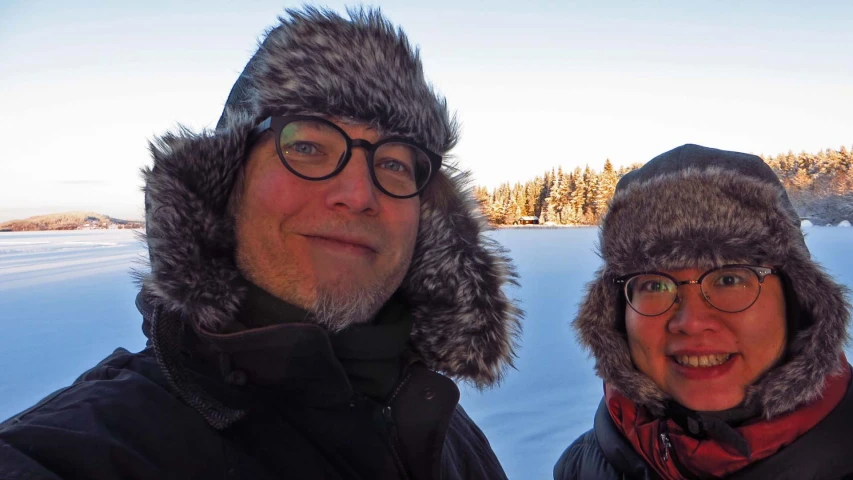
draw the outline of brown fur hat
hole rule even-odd
[[[573,325],[582,344],[589,348],[595,359],[598,375],[629,398],[659,414],[670,397],[632,364],[624,326],[624,302],[621,288],[613,283],[615,278],[637,271],[691,268],[709,268],[748,259],[754,263],[778,266],[784,277],[787,306],[798,311],[787,313],[798,318],[789,336],[788,351],[783,362],[766,373],[748,388],[744,404],[770,417],[790,411],[820,396],[827,375],[839,369],[850,315],[846,288],[833,281],[811,257],[804,241],[799,219],[781,183],[769,167],[757,156],[690,145],[684,145],[656,157],[639,169],[624,176],[620,181],[600,229],[599,248],[604,263],[590,284]]]

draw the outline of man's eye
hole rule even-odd
[[[285,146],[285,153],[293,153],[303,155],[315,155],[321,153],[317,145],[313,143],[307,142],[296,142]]]
[[[378,163],[379,168],[394,172],[402,173],[406,173],[410,172],[410,168],[404,163],[398,160],[392,159],[386,159]]]

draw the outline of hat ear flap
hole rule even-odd
[[[624,296],[613,282],[614,277],[604,266],[596,272],[595,279],[587,285],[587,291],[573,325],[580,343],[588,348],[595,359],[596,373],[609,385],[618,390],[627,397],[647,407],[653,412],[662,412],[665,400],[669,397],[648,377],[637,369],[632,362],[625,323],[625,305]]]
[[[795,329],[789,329],[792,322],[788,312],[787,350],[783,364],[772,369],[747,389],[747,403],[759,403],[764,415],[768,418],[788,412],[819,397],[827,375],[834,373],[846,365],[841,360],[850,316],[849,289],[837,283],[802,250],[792,249],[788,261],[782,269],[790,285],[789,290],[796,293],[793,299],[788,299],[789,289],[785,289],[786,306],[795,308],[796,322]]]
[[[506,251],[496,242],[485,234],[488,226],[468,186],[468,174],[460,172],[451,177],[441,170],[434,178],[422,198],[419,232],[410,270],[400,290],[411,307],[414,323],[412,337],[420,355],[430,368],[460,379],[469,380],[481,388],[499,381],[505,369],[511,366],[521,329],[520,322],[523,314],[505,294],[502,287],[515,283],[516,273]]]
[[[184,127],[161,136],[150,144],[154,166],[142,170],[145,182],[147,228],[145,236],[149,251],[151,271],[137,273],[147,293],[168,310],[181,313],[184,319],[195,327],[200,326],[217,333],[231,327],[244,294],[239,273],[234,263],[235,233],[233,220],[227,215],[226,206],[238,172],[246,154],[245,138],[252,125],[248,116],[239,113],[232,116],[228,124],[215,132],[205,131],[196,135]]]

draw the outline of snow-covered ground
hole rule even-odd
[[[68,384],[119,346],[135,351],[144,348],[145,340],[141,330],[141,318],[133,303],[136,292],[129,271],[145,258],[147,251],[130,230],[92,230],[94,231],[0,233],[0,359],[0,418],[5,418],[23,409],[50,392]]]
[[[132,303],[137,291],[128,272],[145,258],[146,251],[130,231],[81,231],[71,232],[1,233],[0,240],[0,421],[28,407],[47,394],[72,382],[77,376],[121,345],[133,352],[144,347],[140,316]],[[499,388],[481,392],[463,386],[462,404],[486,433],[511,479],[550,479],[552,466],[564,448],[592,424],[592,416],[603,390],[592,370],[592,363],[578,346],[569,325],[585,285],[601,262],[594,252],[595,228],[535,229],[500,229],[491,235],[510,249],[521,276],[521,286],[509,292],[521,301],[526,314],[524,337],[515,366]],[[839,281],[853,288],[853,256],[848,254],[853,243],[853,228],[816,227],[807,229],[807,242],[813,254]]]

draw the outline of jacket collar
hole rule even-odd
[[[225,383],[238,389],[274,391],[276,395],[283,395],[290,401],[314,405],[331,405],[346,402],[352,397],[353,388],[343,367],[336,357],[327,333],[317,325],[302,323],[283,323],[230,333],[219,333],[207,331],[202,325],[184,332],[180,340],[182,351],[187,355],[217,368]],[[169,314],[154,305],[141,291],[137,298],[137,306],[143,315],[143,330],[152,341],[157,335],[153,325]]]
[[[606,446],[599,440],[607,458],[623,459],[626,448],[634,453],[630,465],[636,465],[638,456],[664,479],[725,477],[773,455],[805,434],[821,422],[842,402],[850,387],[851,369],[842,355],[843,370],[828,376],[820,398],[795,410],[768,420],[760,417],[736,426],[720,425],[703,425],[702,420],[711,418],[692,412],[691,419],[699,419],[698,423],[678,421],[671,417],[658,417],[607,385],[604,399],[596,417],[596,435],[618,436],[620,441]]]
[[[598,446],[609,463],[618,471],[624,474],[629,478],[641,478],[646,479],[651,477],[649,473],[650,467],[620,432],[609,413],[606,400],[602,398],[594,418],[593,432]]]

